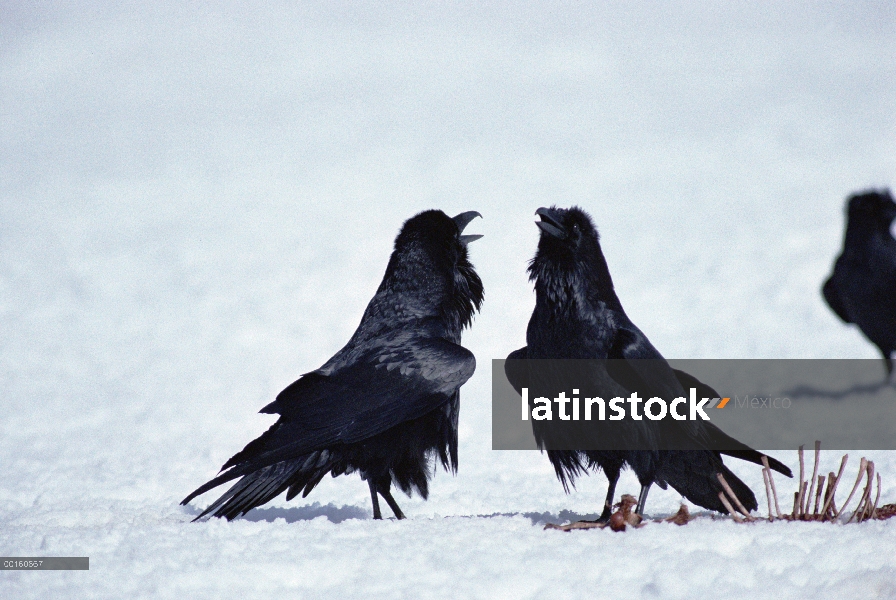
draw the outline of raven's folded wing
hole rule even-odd
[[[526,365],[527,354],[528,348],[525,346],[510,353],[505,361],[504,366],[505,374],[512,387],[520,394],[523,387],[529,387]]]
[[[626,389],[639,392],[645,401],[651,397],[661,397],[668,401],[675,397],[683,395],[684,390],[673,371],[664,358],[643,333],[634,325],[630,323],[626,325],[620,325],[615,332],[608,354],[608,373]]]
[[[529,387],[530,399],[542,395],[551,397],[561,391],[568,393],[602,397],[608,400],[617,396],[627,396],[627,389],[609,373],[608,366],[611,361],[600,359],[528,359],[528,345],[513,352],[508,356],[504,366],[507,379],[519,394],[524,387]],[[657,444],[653,430],[636,421],[628,420],[617,422],[577,419],[567,421],[561,417],[558,421],[531,421],[538,446],[550,450],[616,450],[638,448],[652,450]]]
[[[617,329],[609,352],[608,373],[626,389],[638,392],[644,401],[657,396],[670,403],[674,398],[687,396],[684,386],[669,364],[641,331],[633,324],[629,323]],[[682,421],[667,418],[659,422],[660,435],[666,445],[671,448],[704,449],[710,447],[711,441],[706,428],[701,422],[688,420]]]
[[[471,377],[475,369],[475,358],[467,349],[441,338],[404,338],[380,345],[376,351],[364,354],[347,366],[328,374],[317,371],[308,373],[282,391],[274,401],[260,412],[281,414],[280,420],[225,464],[224,469],[239,465],[238,472],[249,471],[336,444],[362,441],[402,423],[422,416],[451,400],[457,389]]]
[[[837,316],[847,323],[852,323],[845,308],[842,303],[835,285],[833,275],[824,283],[822,290],[823,296],[827,303]]]

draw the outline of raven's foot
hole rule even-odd
[[[392,510],[397,520],[401,520],[406,518],[397,503],[394,499],[389,489],[385,488],[380,490],[380,493],[384,498]]]
[[[547,524],[544,529],[555,529],[563,531],[568,531],[584,529],[604,528],[608,526],[614,531],[623,531],[629,526],[638,527],[642,526],[642,516],[631,510],[638,502],[633,496],[624,493],[619,504],[615,505],[619,509],[609,515],[609,510],[606,506],[604,512],[598,520],[582,520],[565,525]]]
[[[406,518],[391,494],[390,489],[390,482],[388,478],[376,484],[371,477],[368,481],[370,491],[373,510],[373,519],[378,520],[382,520],[382,515],[379,503],[378,494],[384,498],[398,520]]]
[[[591,521],[587,520],[583,520],[563,525],[559,525],[552,523],[545,524],[544,530],[553,529],[564,531],[592,529],[596,528],[601,529],[607,526],[607,522],[598,520]]]

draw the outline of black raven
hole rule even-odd
[[[628,318],[616,294],[596,230],[589,216],[579,208],[561,209],[554,207],[536,210],[541,220],[535,224],[542,230],[537,251],[528,268],[536,293],[536,305],[527,328],[527,346],[509,354],[505,368],[509,381],[519,390],[524,381],[514,359],[607,359],[605,372],[599,373],[592,367],[590,384],[607,391],[607,397],[628,395],[627,390],[668,398],[686,396],[685,388],[696,387],[699,393],[717,397],[715,391],[688,374],[672,369],[643,333]],[[654,483],[665,489],[667,483],[695,504],[720,512],[727,512],[718,495],[722,488],[717,476],[721,472],[744,506],[752,511],[757,505],[753,492],[722,463],[721,452],[761,465],[762,454],[731,438],[707,421],[642,421],[624,420],[609,427],[603,422],[587,422],[602,436],[614,436],[612,440],[627,440],[641,450],[548,450],[548,457],[565,489],[590,468],[602,467],[610,485],[600,520],[608,519],[620,471],[626,464],[634,470],[642,486],[637,511],[642,515],[649,487]],[[540,446],[544,447],[545,423],[533,420],[533,429]],[[672,438],[687,441],[690,450],[667,449]],[[789,468],[769,457],[770,467],[791,477]],[[713,447],[732,448],[718,452]]]
[[[441,211],[429,209],[407,220],[396,238],[383,280],[364,312],[360,324],[347,344],[321,367],[300,377],[260,412],[281,415],[277,422],[224,464],[219,475],[190,494],[182,503],[237,477],[239,481],[198,516],[235,518],[287,491],[287,501],[301,492],[305,498],[327,473],[335,476],[356,472],[369,484],[374,518],[381,519],[378,494],[384,498],[398,519],[405,517],[389,491],[392,483],[409,495],[415,490],[426,499],[433,458],[437,456],[444,467],[456,473],[459,388],[474,374],[474,355],[460,345],[462,328],[469,326],[483,299],[483,284],[468,259],[467,243],[482,236],[461,234],[467,224],[480,213],[470,211],[450,218]]]
[[[892,374],[894,366],[892,354],[896,349],[896,240],[889,230],[896,216],[896,205],[888,189],[880,192],[870,191],[853,195],[847,200],[847,223],[842,253],[836,260],[832,274],[823,285],[822,292],[827,304],[844,322],[856,324],[865,335],[883,354],[888,376]]]

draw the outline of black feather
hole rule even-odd
[[[461,228],[473,217],[471,212],[451,219],[441,211],[433,210],[418,214],[405,222],[398,236],[383,279],[349,342],[320,368],[304,375],[285,389],[262,412],[281,415],[276,423],[225,463],[219,475],[190,494],[181,504],[223,483],[239,478],[238,482],[201,514],[233,519],[287,491],[287,499],[308,494],[326,474],[338,475],[356,472],[371,485],[372,501],[380,494],[389,501],[391,482],[409,495],[415,491],[426,499],[434,460],[438,460],[447,469],[456,473],[459,390],[476,369],[474,356],[460,345],[462,328],[469,326],[483,299],[483,284],[469,261],[465,238],[461,238]]]
[[[842,252],[835,262],[833,272],[822,287],[822,294],[828,305],[844,322],[856,324],[864,334],[881,352],[889,376],[894,368],[892,355],[896,348],[896,242],[890,229],[896,216],[896,205],[888,189],[880,192],[870,191],[854,195],[847,200],[847,223]]]
[[[671,398],[685,395],[685,387],[700,386],[705,390],[710,388],[688,374],[671,369],[659,352],[627,316],[616,294],[596,230],[589,216],[580,208],[561,209],[554,207],[539,209],[541,234],[536,254],[528,268],[536,293],[536,304],[527,329],[527,346],[512,353],[507,359],[608,359],[605,373],[592,379],[609,390],[605,397],[628,396],[631,391],[638,391],[642,397],[658,396]],[[722,441],[735,449],[724,453],[759,464],[764,455],[735,440],[710,423],[701,421],[663,422],[625,420],[617,422],[614,429],[601,429],[602,436],[616,436],[621,446],[625,440],[637,440],[641,450],[618,451],[570,450],[548,450],[548,457],[566,491],[587,468],[602,468],[609,481],[608,494],[601,519],[609,518],[616,483],[623,465],[632,468],[642,485],[641,511],[649,488],[654,483],[664,488],[670,485],[695,504],[721,512],[727,512],[717,497],[722,488],[716,474],[722,473],[743,504],[750,509],[757,507],[754,493],[724,465],[720,453],[710,448]],[[519,368],[507,360],[507,377],[518,390],[521,382]],[[690,450],[666,450],[670,434],[687,441]],[[533,430],[540,446],[545,435],[543,422],[532,420]],[[791,471],[777,460],[769,459],[771,467],[789,476]]]

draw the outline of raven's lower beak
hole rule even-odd
[[[562,225],[557,218],[554,212],[550,209],[542,207],[537,210],[535,214],[540,216],[541,220],[536,222],[536,225],[544,232],[554,237],[561,239],[565,239],[567,236]]]
[[[465,228],[474,218],[478,217],[482,218],[482,215],[476,211],[466,211],[468,212],[461,213],[452,218],[458,228],[459,233],[463,232]],[[477,235],[460,235],[459,240],[465,245],[482,237],[482,235],[475,234]]]

